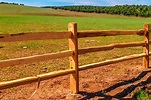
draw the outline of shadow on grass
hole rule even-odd
[[[116,84],[108,88],[97,92],[91,93],[81,91],[80,94],[84,96],[81,100],[88,100],[95,97],[99,97],[103,98],[98,100],[111,100],[113,98],[123,100],[136,100],[133,98],[123,98],[126,96],[131,93],[134,89],[138,87],[147,85],[147,84],[151,83],[151,76],[149,76],[147,80],[141,82],[135,85],[132,85],[126,88],[121,92],[114,95],[114,96],[107,95],[105,94],[121,86],[130,84],[135,82],[146,76],[147,74],[151,72],[151,70],[147,71],[144,71],[135,78],[133,78],[129,80],[124,81]]]

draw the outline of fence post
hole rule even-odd
[[[69,58],[70,64],[70,68],[75,70],[75,72],[70,75],[70,90],[74,93],[78,93],[79,91],[79,80],[78,65],[78,47],[77,32],[77,24],[75,23],[69,23],[68,26],[68,32],[69,30],[72,34],[70,39],[69,37],[69,49],[73,51],[74,52],[72,57],[71,55]]]
[[[146,53],[146,55],[147,56],[143,57],[143,65],[145,68],[149,68],[149,29],[150,31],[149,27],[150,28],[149,24],[145,24],[144,27],[145,32],[144,36],[144,40],[146,43],[146,45],[144,47],[144,53]]]

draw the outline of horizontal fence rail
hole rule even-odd
[[[149,24],[145,24],[143,30],[109,30],[89,31],[78,32],[77,29],[77,24],[75,23],[69,23],[68,28],[68,32],[36,32],[30,33],[10,34],[1,34],[0,37],[0,42],[13,42],[20,41],[35,40],[56,39],[68,39],[69,41],[69,50],[56,53],[51,53],[47,54],[37,55],[26,57],[11,59],[4,60],[0,60],[0,68],[22,64],[30,63],[39,61],[43,61],[53,59],[65,57],[69,57],[70,66],[70,69],[57,71],[47,73],[38,75],[36,76],[28,77],[20,79],[3,82],[0,82],[0,90],[18,86],[34,82],[41,81],[56,77],[65,75],[70,74],[70,90],[74,93],[78,93],[79,91],[79,71],[98,67],[111,64],[133,59],[143,57],[143,66],[146,68],[150,67],[149,66],[149,56],[151,56],[151,52],[149,52],[149,44],[151,44],[151,41],[149,41],[149,34],[151,31],[150,26]],[[78,55],[93,52],[104,51],[111,50],[115,48],[136,47],[138,46],[142,46],[143,48],[143,53],[139,54],[135,54],[118,58],[104,61],[80,66],[78,64]],[[91,37],[102,36],[106,36],[127,35],[134,35],[136,34],[144,37],[144,41],[140,42],[122,43],[112,44],[103,46],[99,46],[83,48],[78,49],[78,38]]]
[[[0,90],[9,88],[14,87],[21,85],[23,85],[34,82],[41,81],[56,77],[65,75],[73,73],[75,71],[72,69],[67,69],[69,70],[65,70],[50,72],[51,73],[41,74],[36,76],[24,78],[10,81],[2,82],[0,84]]]
[[[91,52],[95,52],[102,51],[111,50],[115,48],[121,48],[132,47],[143,46],[147,43],[143,42],[134,42],[130,43],[124,43],[112,44],[104,46],[102,46],[92,47],[79,49],[78,53],[81,54],[90,53]]]
[[[48,60],[53,59],[59,58],[72,56],[73,55],[73,51],[69,50],[67,51],[65,51],[57,53],[52,53],[48,54],[38,55],[26,57],[13,59],[4,60],[0,61],[0,68],[3,67],[11,66],[15,65],[24,64],[31,63],[35,62]]]
[[[91,69],[89,68],[94,68],[102,66],[116,63],[124,61],[133,59],[143,57],[145,57],[147,55],[144,53],[140,54],[136,54],[128,56],[123,57],[110,60],[103,61],[101,62],[90,64],[82,66],[79,67],[80,72],[82,70]]]
[[[78,38],[90,37],[103,36],[110,36],[123,35],[134,35],[135,34],[143,36],[144,34],[144,30],[131,30],[127,31],[123,30],[120,31],[119,29],[119,31],[113,30],[114,31],[110,30],[104,30],[100,31],[88,31],[78,32]]]
[[[34,32],[30,33],[26,33],[12,34],[0,34],[0,42],[13,42],[20,41],[35,40],[39,40],[54,39],[67,39],[71,37],[71,33],[69,32]]]

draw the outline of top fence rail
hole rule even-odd
[[[12,34],[0,34],[0,42],[13,42],[20,41],[35,40],[39,40],[54,39],[66,39],[71,38],[71,32],[32,32],[30,33],[26,33]]]
[[[27,33],[11,34],[0,34],[0,42],[13,42],[20,41],[35,40],[40,40],[55,39],[68,39],[72,37],[72,36],[71,32],[30,32],[32,33]],[[77,32],[77,37],[80,38],[89,37],[104,36],[109,36],[124,35],[132,35],[136,34],[142,36],[144,35],[145,31],[146,30],[125,30],[127,31],[123,30],[100,30],[96,31],[85,31]]]

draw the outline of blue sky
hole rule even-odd
[[[129,5],[135,4],[150,5],[151,5],[151,0],[1,0],[0,2],[8,2],[12,3],[12,2],[16,3],[20,3],[31,6],[57,6],[72,5],[92,5],[107,6],[119,5],[126,4],[131,4]]]

